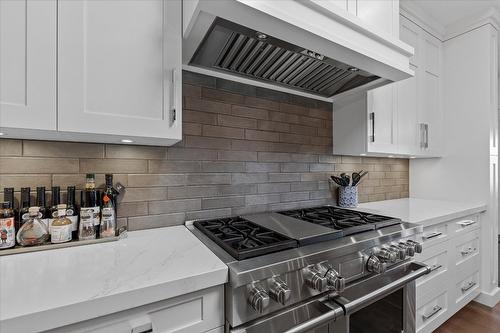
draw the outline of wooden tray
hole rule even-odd
[[[72,247],[94,244],[105,243],[110,242],[117,241],[121,239],[127,238],[127,234],[126,230],[118,230],[119,234],[118,236],[112,237],[103,238],[87,240],[73,240],[69,242],[53,244],[51,243],[47,243],[42,245],[34,246],[23,247],[18,245],[12,248],[0,250],[0,256],[3,256],[17,254],[26,253],[56,249]]]

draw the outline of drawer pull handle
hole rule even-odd
[[[434,238],[439,236],[442,235],[442,232],[435,232],[431,233],[427,235],[423,235],[423,238],[428,239]]]
[[[422,316],[424,321],[429,319],[435,315],[442,310],[442,309],[443,308],[438,305],[437,305],[433,307],[431,312],[428,314],[423,314]]]
[[[462,250],[461,252],[462,256],[467,256],[476,251],[476,248],[469,247],[467,250]]]
[[[431,268],[431,272],[434,271],[435,271],[441,268],[443,266],[440,264],[434,264],[436,265],[432,265]]]
[[[469,290],[475,286],[476,284],[476,282],[472,281],[470,281],[467,285],[462,287],[461,289],[463,293]]]
[[[463,221],[457,222],[457,224],[463,227],[469,226],[474,224],[477,222],[473,220],[465,220]]]

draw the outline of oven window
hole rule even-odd
[[[350,316],[349,325],[350,333],[401,333],[403,330],[403,288],[374,303],[356,312]]]

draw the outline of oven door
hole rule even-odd
[[[229,330],[230,333],[258,333],[262,332],[277,333],[325,333],[398,332],[410,333],[415,331],[415,321],[413,317],[415,309],[415,280],[430,272],[430,268],[423,264],[415,262],[407,262],[391,268],[383,274],[375,275],[351,284],[346,289],[341,295],[334,294],[293,307]]]

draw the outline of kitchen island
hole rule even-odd
[[[222,286],[227,280],[227,267],[207,248],[183,226],[171,227],[129,232],[127,238],[114,242],[14,255],[0,256],[0,332],[34,332],[52,329],[104,316],[166,300],[164,317],[174,315],[180,320],[178,312],[169,300],[198,292],[192,304],[186,301],[180,317],[190,310],[206,306],[202,291],[211,291],[210,305],[215,313],[217,324],[222,324]],[[149,312],[144,315],[132,313],[126,315],[137,320],[139,326],[162,325],[154,322],[156,317]],[[62,331],[85,331],[84,326],[93,327],[91,323],[75,329],[69,328]],[[134,324],[121,322],[119,327],[127,326],[134,328]],[[149,317],[153,323],[147,323]],[[120,321],[115,318],[112,322]]]

